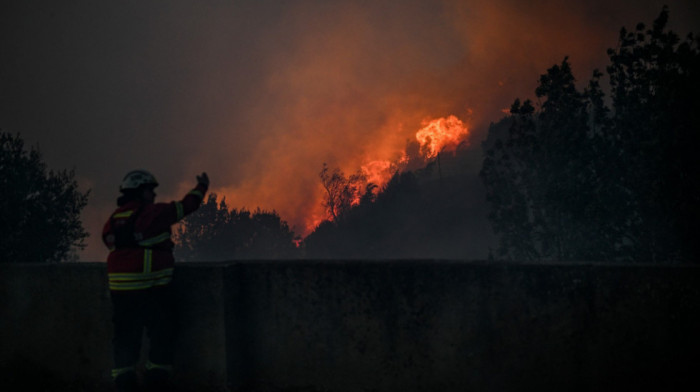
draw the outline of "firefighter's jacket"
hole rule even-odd
[[[110,290],[116,291],[131,290],[142,290],[169,284],[172,280],[174,263],[173,250],[174,244],[171,239],[171,226],[199,207],[207,190],[205,185],[199,184],[180,201],[144,204],[139,201],[132,201],[120,207],[113,212],[103,229],[102,239],[110,251],[107,262]],[[129,240],[124,242],[124,232],[129,233]]]

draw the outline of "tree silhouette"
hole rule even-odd
[[[698,72],[699,68],[698,41],[690,34],[683,43],[674,33],[664,31],[669,14],[665,7],[650,30],[639,24],[634,32],[621,31],[619,48],[608,51],[612,64],[607,68],[612,90],[612,108],[607,108],[600,84],[601,73],[596,70],[584,93],[577,92],[567,58],[561,65],[552,67],[540,79],[535,95],[543,101],[537,111],[528,100],[522,106],[517,99],[512,108],[508,135],[502,133],[503,124],[492,128],[484,149],[486,154],[481,174],[488,191],[493,228],[501,237],[500,253],[502,257],[521,259],[579,260],[694,261],[699,252],[691,233],[698,217],[699,193],[698,154],[693,151],[698,145]]]
[[[559,65],[555,65],[541,76],[535,95],[542,100],[541,109],[536,110],[530,101],[515,101],[511,108],[512,118],[508,135],[498,139],[487,149],[481,175],[488,189],[488,199],[492,206],[491,218],[495,231],[501,235],[500,256],[527,260],[546,259],[567,260],[608,258],[615,256],[605,240],[601,236],[599,218],[602,206],[607,202],[605,195],[600,194],[593,162],[596,158],[596,131],[590,128],[593,89],[582,93],[577,90],[569,62],[567,58]]]
[[[219,203],[216,194],[210,194],[204,204],[194,213],[185,218],[182,224],[176,231],[176,242],[175,253],[178,259],[190,261],[205,261],[243,259],[282,259],[298,257],[298,251],[294,242],[296,239],[286,222],[282,221],[277,213],[258,209],[253,213],[246,210],[229,210],[224,197]]]
[[[696,151],[700,141],[700,136],[697,130],[700,123],[700,53],[698,49],[700,40],[691,33],[682,41],[676,33],[665,30],[668,19],[668,10],[665,6],[650,30],[640,22],[633,31],[621,30],[619,47],[608,51],[611,61],[607,71],[610,76],[614,109],[611,128],[606,140],[617,155],[613,155],[609,166],[624,188],[626,197],[620,205],[626,213],[628,222],[626,244],[633,258],[652,261],[673,260],[697,260],[698,248],[694,230],[700,215],[700,158]]]
[[[324,200],[324,206],[330,220],[337,221],[343,218],[351,208],[355,204],[359,203],[360,199],[363,196],[362,191],[363,184],[366,186],[366,179],[364,175],[359,172],[346,177],[344,173],[337,167],[330,172],[328,166],[324,163],[319,176],[325,191]],[[365,193],[372,190],[366,187],[364,196],[369,196]]]
[[[19,135],[14,136],[0,131],[0,217],[0,262],[58,262],[74,255],[75,250],[85,248],[84,240],[89,235],[82,226],[79,216],[81,211],[87,203],[89,192],[81,193],[75,180],[74,171],[48,171],[39,151],[33,147],[27,152]]]

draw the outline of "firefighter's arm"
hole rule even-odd
[[[206,173],[203,173],[197,177],[197,186],[192,190],[179,202],[175,202],[176,216],[176,221],[180,220],[194,211],[199,207],[204,198],[209,186],[209,179]]]

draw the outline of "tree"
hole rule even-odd
[[[78,189],[74,171],[48,171],[39,151],[35,147],[25,151],[24,143],[19,135],[14,136],[0,131],[0,217],[0,239],[0,262],[58,262],[64,260],[77,250],[85,247],[84,239],[89,235],[82,226],[79,216],[81,211],[87,203],[89,192],[81,193]]]
[[[576,88],[568,57],[559,65],[555,65],[541,77],[535,94],[543,101],[538,111],[530,101],[515,101],[511,108],[512,117],[507,137],[499,138],[488,147],[481,174],[488,191],[488,199],[492,206],[491,218],[495,230],[501,237],[501,256],[527,260],[548,259],[595,259],[611,257],[610,250],[600,234],[597,219],[605,198],[598,191],[596,174],[592,163],[595,159],[595,132],[590,127],[592,100],[589,92],[581,93]]]
[[[700,157],[696,150],[700,142],[700,135],[697,130],[700,123],[700,62],[699,39],[691,33],[683,41],[674,32],[665,30],[668,19],[668,10],[665,6],[650,30],[641,22],[632,32],[621,28],[619,48],[607,50],[612,63],[606,68],[610,78],[614,110],[606,140],[612,151],[608,165],[623,188],[625,197],[619,204],[627,216],[625,245],[634,259],[651,261],[697,261],[700,252],[695,237],[697,223],[700,216]]]
[[[176,229],[176,245],[173,253],[180,259],[190,261],[207,261],[230,258],[236,253],[236,241],[229,240],[234,234],[231,230],[231,215],[226,204],[225,198],[217,202],[217,194],[209,194],[207,200],[193,213],[187,216]]]
[[[275,211],[265,211],[258,209],[252,214],[246,210],[229,210],[224,197],[219,203],[216,194],[210,194],[206,202],[196,211],[184,219],[182,224],[176,231],[176,241],[175,254],[181,259],[191,261],[202,261],[244,259],[283,259],[296,257],[298,252],[294,241],[297,240],[285,221],[283,221]]]
[[[535,95],[544,101],[537,111],[528,100],[522,106],[517,99],[512,108],[508,136],[500,133],[501,126],[492,128],[484,149],[486,154],[481,173],[492,208],[491,217],[494,229],[501,237],[500,255],[513,258],[567,260],[696,261],[699,248],[694,239],[694,227],[700,216],[700,160],[695,150],[700,143],[700,136],[696,130],[700,119],[700,105],[696,95],[700,88],[700,59],[697,39],[690,34],[683,43],[673,32],[664,31],[669,12],[665,7],[649,31],[640,23],[634,32],[621,31],[618,49],[609,49],[611,65],[607,67],[612,91],[612,108],[607,108],[600,84],[601,73],[597,70],[583,93],[577,92],[567,59],[559,66],[552,67],[540,79]]]
[[[489,145],[480,174],[487,189],[487,200],[491,205],[491,212],[489,216],[495,232],[501,236],[500,255],[529,260],[537,258],[539,254],[534,239],[537,235],[534,225],[534,214],[530,212],[532,202],[537,199],[528,194],[538,191],[532,171],[528,170],[537,160],[533,157],[536,147],[536,128],[533,116],[534,108],[529,100],[525,101],[523,106],[517,98],[511,108],[512,119],[509,123],[509,132],[504,141],[499,137],[494,141],[490,139],[503,124],[492,125],[489,132],[489,138],[484,142],[484,146]]]
[[[362,197],[369,198],[368,192],[372,192],[374,188],[367,184],[365,176],[359,172],[346,177],[344,173],[338,168],[329,172],[328,166],[324,163],[319,176],[326,193],[324,199],[324,206],[328,214],[328,218],[332,221],[337,221],[345,216],[350,210],[352,206],[359,203]],[[364,185],[365,193],[361,193]]]

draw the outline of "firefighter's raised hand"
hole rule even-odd
[[[197,179],[197,183],[200,184],[205,185],[203,186],[208,187],[210,182],[206,172],[201,173],[203,174],[197,176],[196,179]]]

